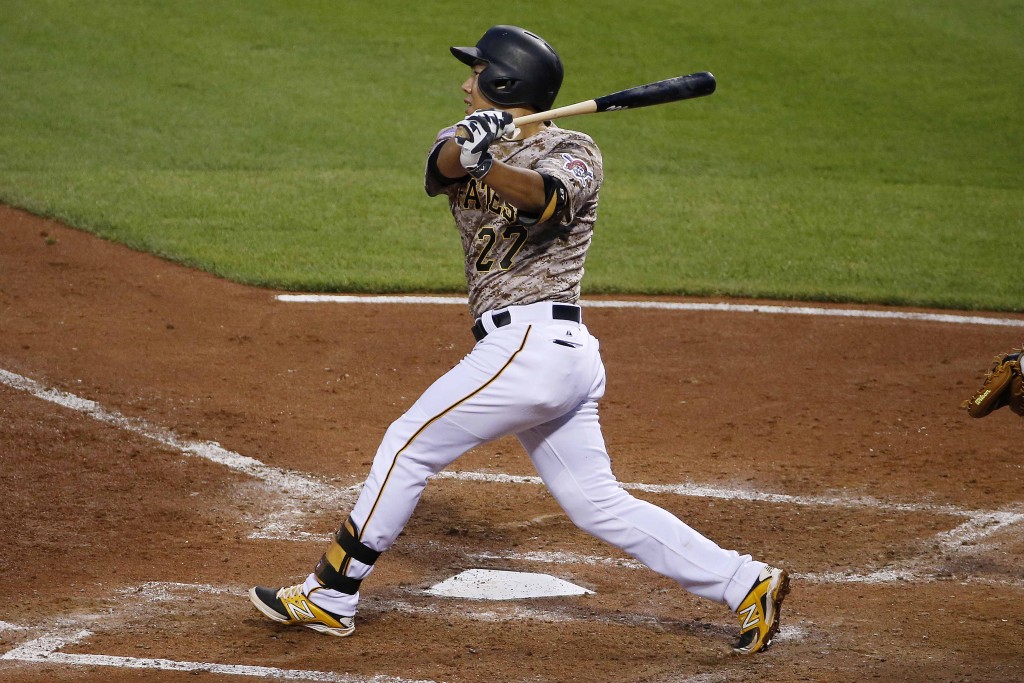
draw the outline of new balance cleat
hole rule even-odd
[[[750,654],[767,650],[770,646],[779,628],[781,604],[789,591],[789,577],[786,571],[767,565],[761,572],[758,578],[737,610],[741,628],[738,642],[733,646],[733,652],[741,654]]]
[[[258,586],[249,590],[249,597],[254,606],[265,616],[276,622],[284,624],[298,624],[324,634],[341,637],[350,636],[355,630],[353,617],[337,615],[322,609],[310,600],[302,591],[302,584],[276,590]]]

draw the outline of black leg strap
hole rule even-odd
[[[314,570],[314,574],[323,587],[354,595],[358,591],[361,580],[346,576],[346,571],[352,558],[370,567],[375,563],[381,553],[368,547],[358,540],[358,529],[350,516],[339,529],[327,551],[323,554]]]
[[[360,542],[357,538],[359,531],[349,516],[346,521],[339,529],[335,536],[335,540],[345,553],[355,559],[364,564],[372,566],[381,554],[380,552],[372,549]]]

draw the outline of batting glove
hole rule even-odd
[[[490,169],[494,159],[487,150],[494,140],[500,137],[514,136],[517,132],[512,115],[507,112],[498,110],[481,110],[469,115],[458,124],[455,140],[460,147],[460,163],[474,178],[482,179]]]

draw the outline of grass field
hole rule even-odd
[[[246,284],[321,291],[459,291],[463,288],[461,256],[444,200],[429,200],[421,190],[424,155],[436,131],[460,118],[463,69],[446,47],[473,43],[493,23],[522,23],[548,38],[561,52],[568,75],[557,105],[700,69],[714,71],[720,84],[713,97],[638,111],[583,117],[564,123],[592,134],[604,152],[606,181],[585,287],[587,292],[700,294],[888,303],[976,309],[1024,311],[1024,121],[1023,1],[850,2],[707,3],[654,1],[635,6],[609,0],[525,1],[487,14],[454,2],[269,2],[8,0],[0,30],[0,200]]]

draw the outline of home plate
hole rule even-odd
[[[510,600],[545,597],[570,596],[589,594],[594,592],[571,583],[546,574],[480,569],[469,569],[427,589],[426,593],[437,596],[492,600]]]

